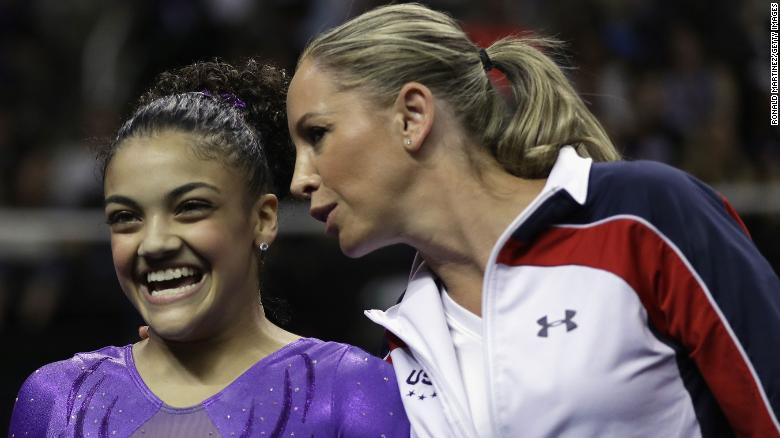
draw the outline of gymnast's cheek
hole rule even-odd
[[[114,266],[117,278],[124,293],[130,298],[134,283],[133,274],[138,245],[135,239],[130,235],[113,234],[111,237],[111,249]]]

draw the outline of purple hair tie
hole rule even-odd
[[[232,93],[226,92],[221,93],[216,96],[215,97],[212,93],[205,89],[199,91],[204,95],[213,98],[218,98],[224,102],[229,104],[234,108],[243,110],[246,109],[246,103],[238,97]]]
[[[239,98],[235,95],[231,93],[220,93],[219,97],[224,101],[230,104],[235,108],[244,110],[246,107],[246,103]]]

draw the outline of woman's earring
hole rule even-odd
[[[256,247],[258,251],[259,259],[261,265],[264,261],[266,255],[269,248],[269,244],[266,242],[262,242],[258,244],[257,243]]]
[[[406,146],[410,146],[412,143],[412,142],[411,138],[406,138],[404,139],[404,143]]]
[[[268,243],[266,242],[262,242],[256,246],[262,256],[263,255],[268,251],[269,247]]]

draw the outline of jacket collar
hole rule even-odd
[[[589,158],[584,158],[579,155],[572,146],[563,146],[560,151],[543,189],[537,197],[541,197],[550,192],[561,189],[567,192],[578,205],[583,205],[587,199],[590,172],[593,160]],[[427,271],[424,260],[421,254],[417,251],[412,264],[409,281],[411,281],[423,271]],[[518,225],[514,223],[509,227],[514,230]]]
[[[568,192],[573,199],[582,206],[586,201],[588,192],[588,186],[590,171],[592,164],[592,159],[580,157],[572,146],[564,146],[560,151],[557,159],[548,177],[542,193],[543,194],[553,190],[562,189]]]

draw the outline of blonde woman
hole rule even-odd
[[[418,4],[404,4],[377,8],[315,38],[303,52],[288,94],[288,122],[297,153],[292,192],[311,201],[311,215],[325,223],[326,232],[338,238],[343,253],[356,258],[386,245],[405,243],[419,250],[403,300],[387,311],[368,311],[367,316],[387,329],[392,360],[414,435],[438,437],[532,437],[545,436],[606,437],[780,436],[780,357],[780,281],[753,244],[739,217],[719,194],[686,173],[658,163],[622,161],[606,134],[551,58],[557,43],[539,38],[505,38],[484,49],[474,46],[452,18]],[[493,68],[505,76],[512,92],[506,99],[485,73]]]

